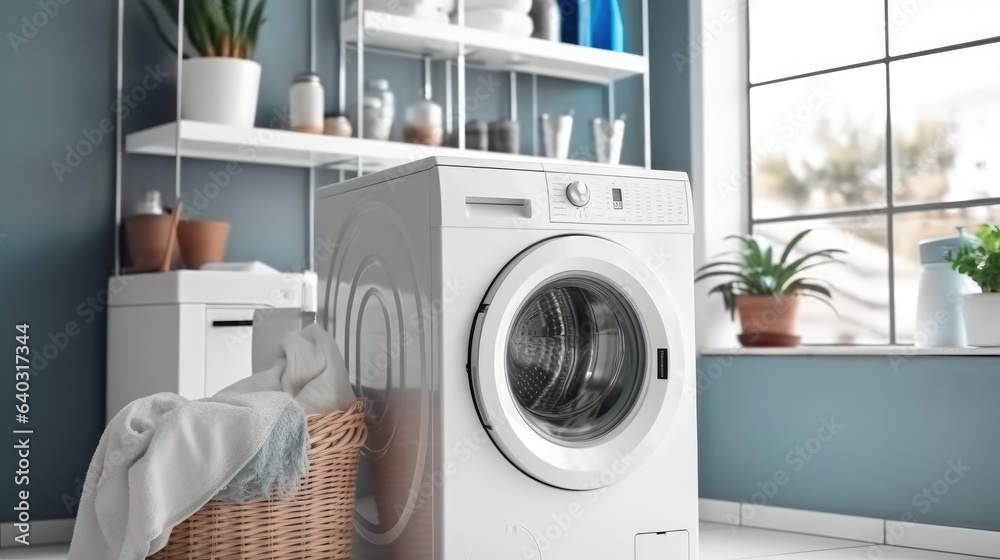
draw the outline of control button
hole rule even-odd
[[[579,181],[575,181],[570,183],[566,190],[566,195],[569,201],[574,205],[578,207],[584,207],[591,201],[591,191],[588,185],[584,182]]]

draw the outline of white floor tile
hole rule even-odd
[[[983,557],[967,556],[915,549],[877,545],[870,545],[861,547],[799,553],[776,556],[759,557],[755,560],[983,560]],[[708,557],[703,556],[703,560],[709,560]]]
[[[701,560],[737,560],[815,551],[864,546],[862,542],[782,532],[746,527],[727,527],[723,529],[702,532],[700,542]]]

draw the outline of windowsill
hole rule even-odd
[[[699,350],[700,356],[899,356],[903,357],[918,356],[1000,356],[1000,348],[928,348],[898,345],[892,346],[830,346],[817,345],[815,346],[802,346],[791,348],[708,348]]]

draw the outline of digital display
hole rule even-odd
[[[622,188],[613,188],[612,191],[613,205],[615,210],[619,210],[623,209],[623,203]]]

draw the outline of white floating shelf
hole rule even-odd
[[[466,150],[447,147],[431,147],[405,143],[309,134],[283,130],[255,128],[249,129],[211,123],[185,120],[169,123],[129,134],[126,139],[126,152],[134,154],[173,156],[177,153],[177,131],[180,126],[180,151],[182,156],[191,158],[298,167],[322,167],[334,169],[356,170],[360,156],[365,171],[369,172],[433,156],[470,156],[482,159],[548,163],[568,163],[564,160],[501,153]],[[573,160],[569,163],[585,166],[613,167],[592,162]]]
[[[538,39],[518,37],[449,24],[431,22],[373,11],[363,11],[364,45],[402,52],[424,54],[440,59],[456,57],[463,46],[469,64],[494,70],[515,71],[603,84],[609,84],[624,78],[649,74],[649,61],[643,56]],[[356,17],[342,22],[341,35],[348,43],[357,44],[358,26]]]

